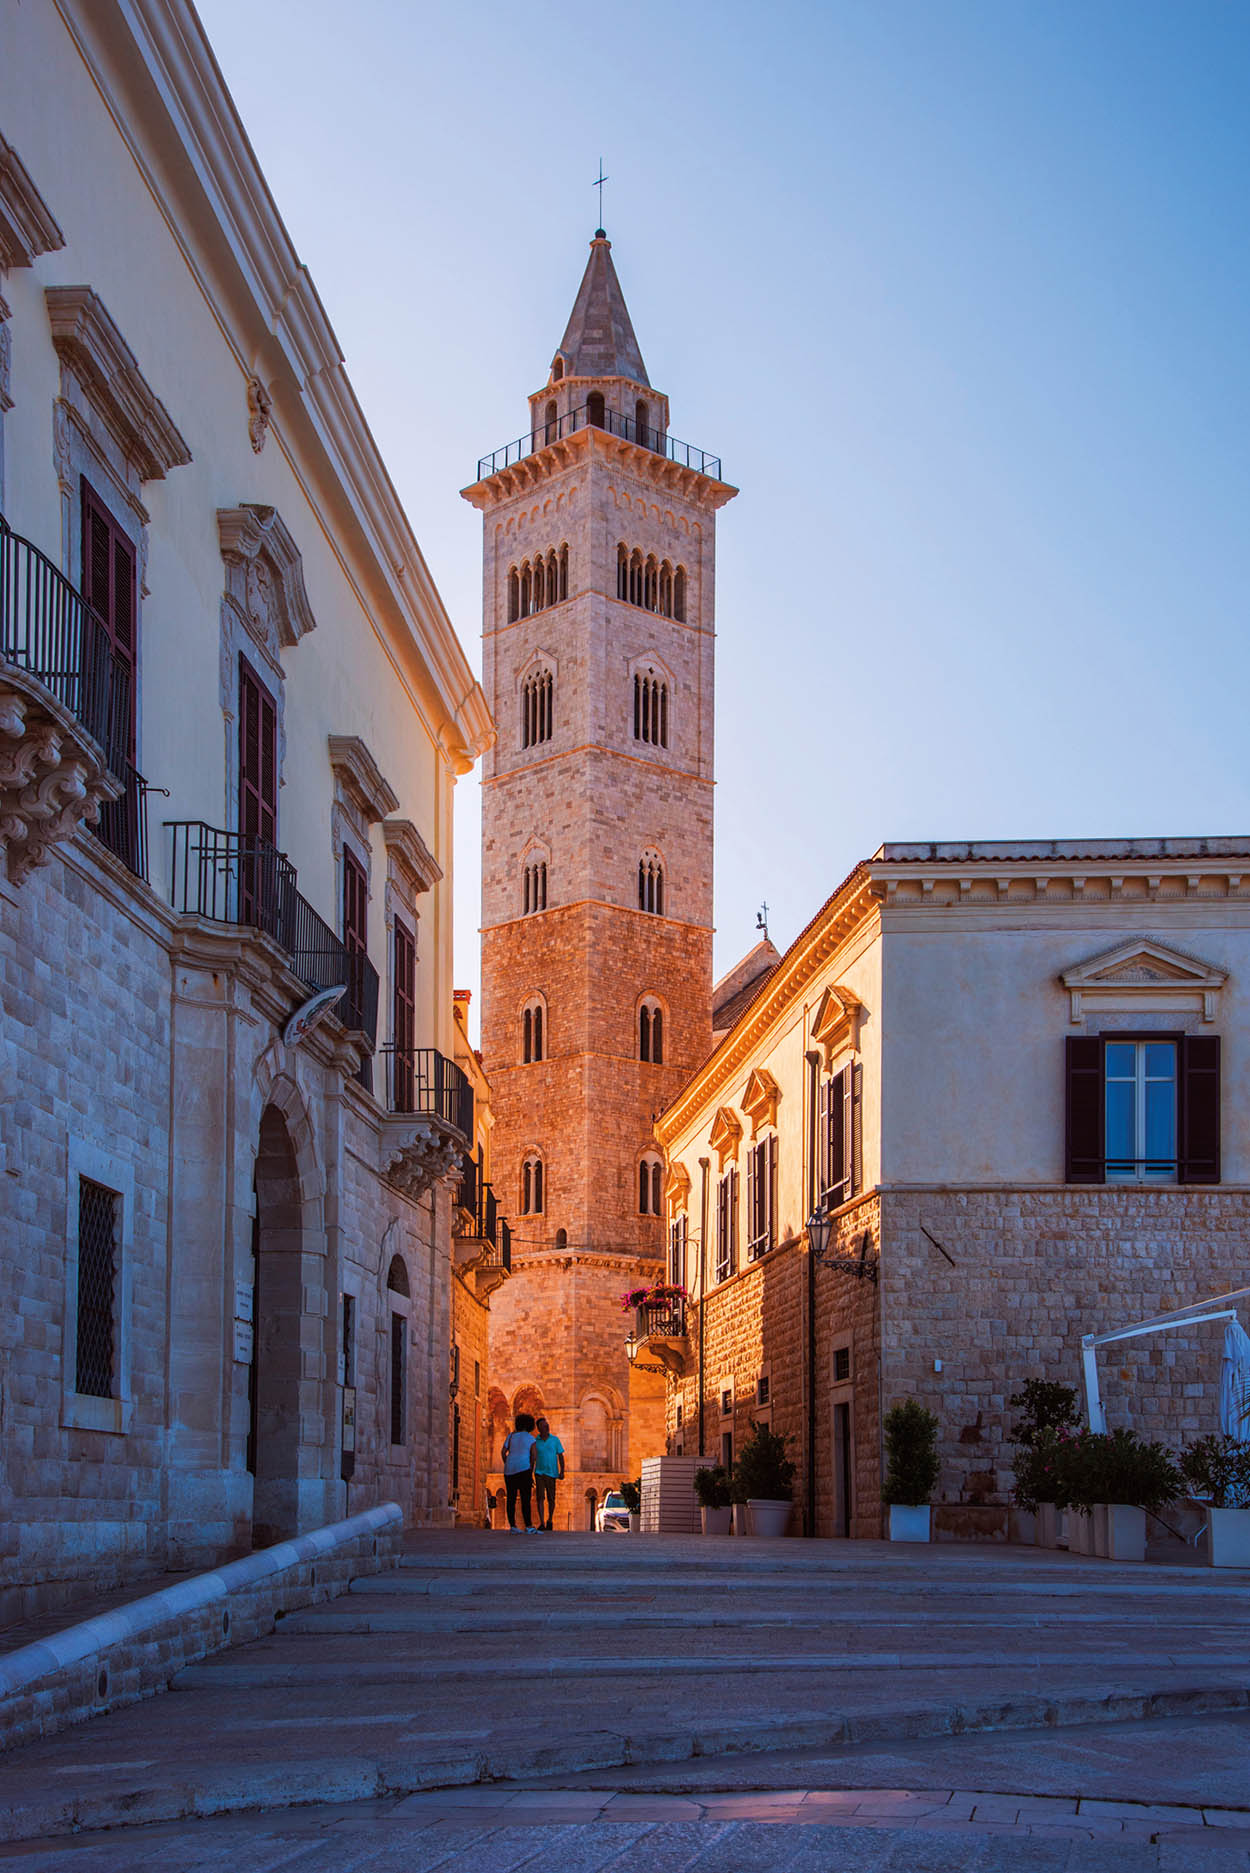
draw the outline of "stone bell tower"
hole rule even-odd
[[[491,1413],[498,1428],[518,1409],[543,1409],[566,1448],[568,1475],[558,1494],[557,1526],[585,1528],[594,1500],[663,1450],[663,1377],[629,1364],[622,1294],[663,1275],[665,1208],[651,1122],[709,1050],[712,932],[714,559],[716,510],[737,492],[722,479],[719,461],[670,437],[668,398],[651,386],[603,230],[597,230],[571,316],[543,387],[530,396],[527,434],[479,463],[477,481],[463,492],[484,517],[484,686],[499,732],[485,763],[483,805],[483,1060],[494,1094],[493,1181],[514,1224],[513,1275],[491,1306]]]

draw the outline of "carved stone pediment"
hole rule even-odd
[[[751,1120],[753,1140],[761,1124],[775,1124],[777,1103],[781,1095],[781,1090],[773,1075],[765,1068],[754,1068],[750,1074],[739,1100],[740,1106]]]
[[[398,796],[383,776],[367,746],[359,736],[330,735],[328,741],[330,762],[336,781],[367,823],[376,823],[395,811],[399,804]]]
[[[13,147],[0,134],[0,268],[29,267],[40,254],[64,248],[66,238]]]
[[[414,893],[424,893],[441,880],[445,874],[413,823],[407,819],[387,818],[382,823],[383,839],[394,863],[405,875]]]
[[[0,667],[0,844],[4,848],[9,876],[16,885],[47,858],[51,847],[72,837],[81,825],[95,825],[103,803],[118,798],[122,784],[109,773],[101,750],[80,723],[34,677],[11,664]]]
[[[217,510],[220,549],[227,569],[226,596],[228,604],[272,664],[280,669],[280,650],[293,647],[316,626],[305,587],[300,553],[287,527],[274,507],[246,503],[238,507]]]
[[[691,1190],[691,1179],[685,1164],[678,1160],[669,1167],[665,1187],[665,1193],[673,1209],[681,1208]]]
[[[840,1050],[857,1048],[859,1024],[863,1005],[852,991],[840,984],[825,988],[814,1013],[811,1030],[812,1040],[825,1049],[826,1065],[831,1066],[834,1055]]]
[[[1075,1024],[1082,1022],[1087,1012],[1114,1010],[1181,1012],[1200,1010],[1205,1021],[1215,1020],[1215,997],[1228,978],[1227,970],[1150,938],[1133,938],[1062,972],[1060,978],[1070,997],[1070,1020]]]
[[[380,1133],[379,1167],[383,1176],[396,1188],[415,1201],[438,1186],[459,1183],[465,1143],[459,1132],[429,1116],[395,1116],[384,1121]]]
[[[133,464],[140,481],[164,478],[170,468],[191,463],[191,451],[161,400],[146,380],[114,320],[95,292],[86,285],[45,288],[45,298],[54,346],[67,375],[77,383],[84,398],[115,439],[127,461]],[[63,395],[69,395],[69,387],[63,383]]]
[[[727,1160],[735,1155],[743,1133],[742,1125],[735,1112],[730,1107],[722,1106],[716,1112],[709,1136],[709,1145],[717,1153],[719,1169],[723,1169]]]

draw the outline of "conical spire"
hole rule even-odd
[[[580,377],[624,377],[649,387],[649,380],[611,256],[611,244],[601,228],[590,243],[590,256],[560,349],[564,359],[564,375]]]

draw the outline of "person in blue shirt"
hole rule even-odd
[[[551,1433],[548,1421],[541,1416],[537,1420],[537,1435],[534,1446],[534,1470],[537,1488],[538,1528],[552,1533],[557,1479],[563,1479],[565,1472],[564,1448],[560,1440]]]
[[[526,1532],[538,1532],[531,1520],[531,1502],[536,1442],[534,1434],[535,1421],[532,1415],[523,1412],[516,1415],[515,1427],[505,1440],[502,1451],[508,1524],[511,1532],[520,1532],[516,1525],[516,1508],[519,1497]]]

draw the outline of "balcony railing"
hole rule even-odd
[[[510,1226],[505,1218],[499,1217],[498,1230],[493,1249],[482,1265],[486,1267],[499,1267],[510,1274],[512,1256],[511,1252],[512,1234]]]
[[[650,1338],[685,1338],[687,1334],[686,1313],[686,1300],[682,1297],[672,1297],[642,1305],[636,1308],[635,1333],[638,1343]]]
[[[128,666],[116,656],[106,626],[70,582],[38,548],[18,534],[0,516],[0,657],[38,680],[81,725],[102,750],[109,772],[124,784],[121,798],[104,806],[94,831],[98,839],[139,877],[147,880],[147,784],[127,756],[131,727],[131,678]]]
[[[474,1098],[472,1086],[462,1069],[434,1048],[405,1048],[389,1045],[384,1049],[387,1063],[387,1105],[392,1113],[432,1116],[458,1131],[467,1139],[472,1138],[474,1125]]]
[[[576,431],[593,426],[635,443],[681,466],[717,480],[722,479],[720,458],[670,436],[666,431],[640,424],[634,419],[609,409],[596,413],[593,422],[589,414],[589,406],[584,405],[552,422],[540,425],[530,432],[478,461],[477,479],[481,481]]]
[[[165,822],[171,834],[171,902],[176,910],[213,921],[257,928],[273,938],[286,952],[293,972],[313,991],[346,984],[346,992],[334,1011],[347,1029],[364,1034],[372,1048],[376,1043],[379,980],[364,951],[349,949],[298,891],[296,870],[287,857],[263,839],[216,829],[200,822]]]
[[[499,1220],[497,1199],[491,1185],[483,1179],[480,1165],[472,1155],[466,1153],[462,1161],[462,1172],[457,1202],[460,1210],[473,1220],[466,1233],[473,1238],[495,1244]]]

